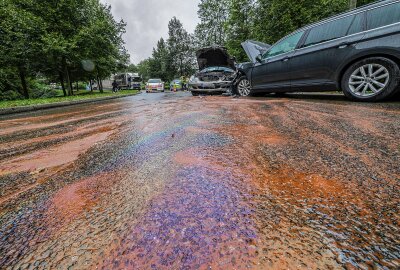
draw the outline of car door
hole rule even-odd
[[[355,45],[364,37],[365,17],[364,13],[360,13],[350,15],[328,22],[318,25],[308,30],[300,48],[294,54],[288,63],[291,76],[291,88],[301,90],[336,90],[336,73],[341,64],[355,49]]]
[[[304,34],[304,31],[300,31],[294,33],[283,39],[270,48],[262,57],[262,61],[254,66],[252,74],[252,86],[255,91],[268,90],[275,90],[279,88],[285,89],[286,88],[290,88],[290,72],[288,68],[288,61],[292,56],[296,47]]]

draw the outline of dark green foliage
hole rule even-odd
[[[16,69],[8,68],[0,68],[0,100],[12,100],[21,99],[23,98],[22,89],[20,83],[19,78],[17,74],[18,73]]]
[[[167,42],[162,38],[158,41],[157,46],[153,50],[152,56],[137,65],[137,69],[146,82],[149,78],[159,78],[166,82],[168,82],[175,78],[191,76],[195,69],[195,64],[193,38],[183,27],[182,23],[174,16],[170,21],[168,27],[169,30]]]
[[[162,37],[157,43],[157,47],[153,49],[152,57],[149,62],[149,72],[153,78],[159,78],[163,80],[163,81],[167,81],[175,72],[175,70],[172,70],[172,59],[171,54],[170,54],[166,43]]]
[[[169,73],[168,79],[171,80],[175,77],[187,76],[193,72],[193,60],[194,52],[192,44],[192,37],[188,33],[183,27],[182,23],[174,16],[169,23],[168,27],[169,29],[169,37],[167,41],[167,54],[168,60],[166,64],[169,65]]]
[[[270,44],[274,43],[286,35],[297,29],[309,24],[338,13],[348,9],[348,0],[276,0],[258,0],[255,6],[254,27],[254,37],[258,40]]]
[[[198,48],[209,46],[218,45],[224,45],[226,40],[226,34],[224,28],[228,18],[229,14],[229,7],[230,3],[235,1],[229,0],[201,0],[199,6],[198,14],[200,21],[196,28],[195,33],[195,37]]]
[[[0,92],[0,98],[5,99],[8,93],[18,92],[26,98],[42,96],[47,97],[54,95],[52,91],[30,82],[43,75],[52,82],[59,82],[63,87],[64,95],[73,95],[75,81],[87,81],[93,79],[100,81],[128,63],[128,55],[123,45],[122,35],[125,31],[125,23],[115,21],[111,13],[110,7],[102,4],[97,0],[69,0],[47,1],[19,0],[1,0],[0,5]],[[82,62],[92,62],[93,69],[88,70],[83,68]],[[15,98],[19,95],[10,95],[11,98]]]
[[[241,46],[241,43],[246,40],[250,39],[254,37],[254,15],[255,11],[253,6],[254,4],[252,0],[234,0],[230,1],[228,18],[225,24],[226,40],[225,45],[231,55],[235,56],[237,61],[242,62],[246,61],[247,57],[244,51]]]
[[[358,0],[357,3],[357,7],[363,6],[364,5],[369,4],[373,2],[375,2],[375,0]]]
[[[213,16],[213,10],[222,11],[215,8],[216,1],[212,0],[202,0],[199,6],[200,10],[199,13],[201,21],[196,31],[196,41],[201,40],[205,40],[205,37],[213,36],[214,29],[221,29],[220,24],[221,20],[225,20],[224,27],[221,31],[224,37],[224,42],[222,45],[226,46],[231,54],[236,57],[238,61],[245,61],[246,57],[240,44],[247,39],[253,39],[267,43],[272,44],[293,31],[306,25],[350,9],[350,0],[231,0],[224,2],[227,8],[227,13],[218,17]],[[373,2],[370,0],[359,0],[356,5],[359,6]],[[199,47],[205,44],[201,42],[197,42]]]
[[[50,98],[58,96],[58,95],[57,91],[53,89],[47,84],[41,83],[37,81],[33,81],[30,85],[31,92],[30,96],[35,99],[36,98]]]
[[[153,59],[151,58],[149,58],[142,61],[137,65],[139,73],[142,77],[144,81],[146,81],[152,77],[154,77],[150,68],[151,62]]]

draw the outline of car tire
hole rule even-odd
[[[241,76],[238,80],[238,81],[235,87],[235,91],[237,95],[242,96],[248,96],[252,95],[251,87],[251,83],[250,82],[246,76]]]
[[[382,57],[370,57],[357,62],[349,67],[344,74],[341,83],[342,90],[346,97],[355,101],[380,101],[388,98],[394,95],[399,90],[400,72],[400,68],[396,63],[389,59]]]

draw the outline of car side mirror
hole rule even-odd
[[[256,61],[260,63],[262,63],[262,59],[261,54],[257,56],[256,57]]]

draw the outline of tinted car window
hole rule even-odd
[[[295,49],[302,36],[303,36],[304,32],[299,32],[286,38],[282,40],[273,46],[264,54],[263,58],[269,58],[274,56],[292,51]]]
[[[350,26],[353,21],[355,16],[349,16],[344,18],[332,21],[315,27],[311,29],[305,42],[304,47],[309,46],[323,42],[342,37],[346,35]]]
[[[367,20],[368,30],[380,27],[398,22],[400,22],[400,3],[397,3],[393,4],[374,9],[367,12]]]
[[[356,15],[351,25],[347,34],[349,35],[358,33],[363,31],[364,29],[364,24],[363,20],[364,16],[364,13],[360,13]]]

